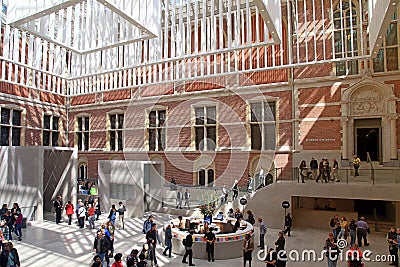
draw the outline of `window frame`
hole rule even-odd
[[[213,187],[215,182],[215,169],[211,167],[206,167],[208,168],[201,167],[203,168],[199,168],[196,173],[197,173],[197,178],[196,185],[206,187]],[[205,176],[204,177],[204,185],[200,184],[200,172],[203,171],[204,171]],[[209,176],[210,171],[214,172],[213,173],[213,178],[211,182],[209,178]]]
[[[88,151],[90,150],[90,116],[88,115],[78,115],[75,117],[76,121],[75,134],[76,138],[76,142],[75,147],[77,147],[79,152],[80,151]],[[80,118],[82,120],[81,124],[82,126],[82,130],[79,129],[79,122]],[[88,127],[89,129],[86,129],[86,118],[88,121]],[[81,134],[81,136],[82,140],[78,140],[80,139],[79,134]],[[85,136],[87,134],[87,141]],[[87,142],[87,148],[86,145],[85,145]],[[79,149],[80,147],[81,145],[81,149]]]
[[[218,109],[216,103],[209,103],[211,104],[197,105],[193,105],[193,131],[194,149],[197,151],[217,151],[218,147]],[[209,133],[208,130],[214,128],[215,128],[215,134],[214,147],[209,147],[208,139],[213,139],[208,137]],[[196,110],[203,109],[203,124],[197,124],[201,120],[197,116]],[[208,109],[214,108],[215,112],[215,118],[208,117]],[[197,133],[197,129],[202,129],[203,134],[202,139],[198,139]],[[210,123],[208,122],[214,119],[214,123]],[[201,141],[203,141],[203,148],[201,148]]]
[[[146,116],[146,135],[147,147],[147,151],[158,152],[167,150],[167,108],[163,107],[152,109],[147,111]],[[160,113],[164,111],[164,122],[162,126],[160,126]],[[155,123],[153,127],[150,116],[154,112],[155,114]],[[151,132],[154,132],[154,148],[153,150],[152,141]]]
[[[125,113],[122,111],[114,111],[116,112],[111,112],[107,113],[107,142],[107,146],[109,149],[109,151],[123,151],[124,147],[124,130],[123,130],[125,123]],[[115,116],[115,128],[112,128],[112,123],[111,116]],[[113,150],[111,139],[111,133],[114,133],[114,148]],[[122,116],[122,127],[120,127],[120,116]]]
[[[248,119],[249,131],[250,151],[271,151],[276,149],[278,142],[277,125],[278,125],[277,121],[278,101],[275,99],[262,99],[258,100],[252,100],[248,102],[249,115]],[[260,130],[259,132],[261,145],[260,149],[253,148],[253,139],[252,126],[258,125]],[[274,130],[274,148],[270,147],[267,147],[267,142],[266,138],[267,134],[268,126],[272,126]],[[261,104],[261,113],[262,121],[253,121],[253,115],[256,112],[253,112],[252,105]],[[272,103],[274,108],[273,113],[271,118],[266,119],[265,106],[268,103]],[[271,105],[268,105],[270,111],[271,109]]]
[[[42,145],[45,146],[53,147],[60,146],[60,142],[61,130],[60,132],[61,126],[61,118],[58,114],[44,113],[42,118]],[[45,131],[49,133],[49,144],[45,145],[44,138]],[[49,126],[49,128],[45,128],[45,120],[46,116],[50,117]],[[52,129],[54,128],[54,118],[58,118],[58,129],[56,130]],[[57,137],[56,144],[53,139],[53,134],[57,134]]]
[[[2,114],[3,110],[9,110],[9,114],[8,121],[7,123],[3,123],[2,119],[2,115],[0,118],[0,132],[2,132],[3,127],[4,128],[8,128],[8,133],[7,144],[3,144],[2,134],[1,133],[0,139],[0,146],[21,146],[23,142],[22,141],[23,132],[24,118],[24,109],[18,107],[0,106],[0,114]],[[14,125],[14,112],[19,112],[19,125]],[[14,144],[14,136],[16,128],[17,130],[18,128],[19,132],[18,144]]]

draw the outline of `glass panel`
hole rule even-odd
[[[82,150],[82,144],[83,142],[82,137],[82,133],[80,132],[77,133],[78,141],[78,150]]]
[[[376,56],[373,60],[373,66],[374,72],[383,72],[384,70],[384,50],[382,49],[380,49]]]
[[[262,146],[261,139],[261,133],[260,124],[252,124],[251,127],[251,149],[254,150],[261,150],[261,144]]]
[[[262,103],[252,103],[251,106],[251,121],[254,122],[258,122],[262,121]]]
[[[20,146],[20,135],[21,129],[19,128],[12,128],[12,145],[15,146]]]
[[[397,33],[397,23],[390,23],[387,31],[386,38],[386,45],[389,46],[396,45],[398,44]]]
[[[196,150],[204,150],[204,127],[196,127],[195,130],[195,134]]]
[[[202,107],[200,108],[196,108],[195,111],[196,121],[196,125],[204,125],[204,108]]]
[[[209,169],[207,172],[208,184],[208,186],[212,187],[213,186],[214,178],[214,171],[213,169]]]
[[[8,109],[2,108],[1,111],[1,124],[10,124],[10,109]]]
[[[199,180],[199,185],[204,186],[205,184],[205,170],[201,170],[198,172]]]
[[[114,151],[116,150],[115,143],[115,131],[111,131],[109,132],[110,134],[110,150]]]
[[[159,127],[163,127],[165,123],[166,113],[166,111],[159,111],[158,114],[159,125],[158,125]]]
[[[163,151],[165,147],[165,129],[158,129],[158,151]]]
[[[348,64],[349,69],[349,73],[350,75],[353,74],[358,74],[358,62],[356,61],[349,61]]]
[[[84,180],[85,178],[85,167],[84,165],[80,165],[79,170],[79,178],[80,180]]]
[[[156,130],[154,129],[149,129],[149,151],[155,151],[156,147]]]
[[[43,146],[49,146],[50,144],[50,131],[43,131]]]
[[[59,146],[58,137],[59,139],[59,132],[52,132],[52,146]]]
[[[8,146],[9,144],[9,131],[10,127],[2,126],[1,127],[1,141],[0,139],[1,146]]]
[[[22,112],[17,110],[13,110],[13,115],[12,124],[15,126],[21,126],[21,114]]]
[[[264,121],[275,121],[276,113],[276,111],[275,102],[265,102],[264,107],[264,117],[265,117]]]
[[[84,150],[88,150],[89,148],[89,133],[84,133]]]
[[[122,131],[118,131],[118,151],[122,151],[123,149],[123,133]]]
[[[149,126],[152,127],[156,127],[156,111],[151,111],[149,114]]]
[[[216,127],[214,126],[210,126],[206,128],[207,130],[207,150],[215,150],[216,146]]]
[[[89,131],[89,117],[86,117],[84,118],[85,122],[85,129],[83,130],[88,131]]]
[[[110,115],[110,128],[112,129],[116,129],[116,116],[117,116],[115,113],[114,115]]]
[[[52,129],[56,131],[58,131],[59,127],[59,117],[53,117],[53,126],[52,124],[53,128]]]
[[[390,71],[394,70],[398,70],[398,48],[396,47],[394,48],[388,48],[386,49],[387,63],[387,70]]]
[[[82,119],[80,116],[78,119],[78,131],[82,131],[83,129]]]
[[[275,128],[275,124],[264,124],[264,146],[266,150],[275,150],[276,143]]]
[[[118,127],[119,129],[123,129],[124,123],[124,114],[119,114],[118,117]]]
[[[46,129],[50,130],[50,121],[51,117],[47,115],[44,115],[43,124],[43,128]]]
[[[345,62],[337,62],[336,65],[336,75],[340,76],[342,75],[346,75],[346,66]]]
[[[216,107],[207,107],[207,124],[216,124]]]

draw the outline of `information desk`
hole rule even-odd
[[[236,222],[236,219],[232,218],[225,219],[221,221],[214,218],[210,227],[215,228],[214,232],[216,236],[216,240],[214,245],[215,249],[215,259],[218,260],[242,257],[242,245],[246,234],[250,234],[253,235],[253,226],[249,223],[243,220],[241,222],[241,228],[234,233],[223,233],[233,230],[233,227]],[[190,226],[195,229],[195,233],[193,235],[194,241],[192,249],[193,249],[193,257],[200,259],[207,259],[205,234],[199,232],[203,225],[203,221],[199,218],[183,218],[183,222],[187,219]],[[182,241],[189,233],[188,229],[180,229],[176,227],[179,223],[178,219],[175,219],[168,222],[165,226],[169,224],[174,225],[172,229],[172,252],[179,255],[184,255],[185,251]]]

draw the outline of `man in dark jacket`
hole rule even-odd
[[[103,267],[104,265],[104,258],[106,253],[110,246],[110,242],[108,238],[106,238],[102,232],[103,231],[98,231],[97,234],[97,236],[94,241],[93,249],[96,254],[100,256]]]
[[[186,237],[185,240],[185,245],[184,243],[185,249],[185,253],[183,258],[182,263],[188,263],[186,260],[186,259],[189,255],[189,266],[195,266],[192,261],[193,256],[193,252],[192,248],[193,244],[193,235],[194,231],[192,228],[189,233]]]
[[[312,179],[315,180],[316,180],[317,176],[318,164],[317,160],[314,158],[312,158],[310,162],[310,168],[312,173],[311,176],[312,174]]]
[[[289,238],[291,236],[291,232],[292,220],[291,215],[292,214],[288,213],[285,218],[285,227],[286,227],[284,231],[282,232],[285,234],[287,233]]]
[[[56,200],[54,202],[54,206],[56,214],[56,224],[60,223],[61,221],[62,216],[63,204],[61,196],[58,196]]]
[[[154,263],[156,267],[158,266],[157,261],[156,254],[156,250],[157,240],[160,244],[161,242],[160,237],[159,237],[156,224],[154,223],[153,222],[151,230],[146,233],[146,239],[149,246],[150,254],[150,258]]]
[[[9,262],[13,262],[14,264],[11,266],[20,267],[19,255],[18,254],[16,249],[14,247],[13,249],[13,244],[10,242],[4,244],[4,249],[1,254],[0,259],[0,267],[7,267]]]

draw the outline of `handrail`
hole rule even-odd
[[[371,164],[370,165],[371,171],[370,177],[371,175],[372,184],[375,185],[374,169],[371,158],[369,152],[367,152],[367,163]]]

